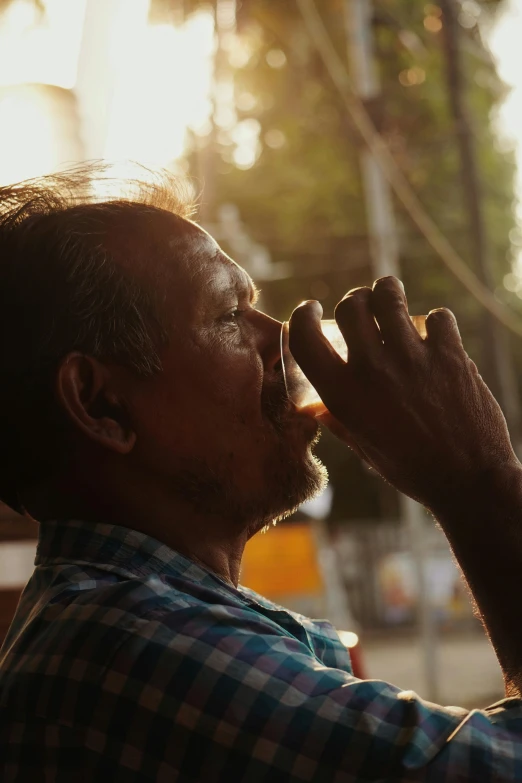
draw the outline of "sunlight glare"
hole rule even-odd
[[[38,10],[33,0],[15,0],[0,17],[0,89],[1,139],[8,158],[3,167],[2,180],[35,176],[79,159],[88,152],[87,157],[139,161],[151,167],[179,168],[191,134],[202,137],[211,134],[213,119],[219,136],[227,135],[221,146],[230,148],[227,154],[239,168],[252,168],[260,153],[260,124],[250,117],[238,122],[234,77],[230,64],[234,60],[239,68],[251,58],[256,29],[250,30],[246,39],[235,30],[235,0],[219,0],[219,37],[208,5],[189,15],[183,24],[149,24],[150,0],[118,0],[102,6],[100,35],[92,43],[83,28],[97,18],[87,0],[43,0],[44,12]],[[61,114],[59,97],[37,97],[42,85],[76,91],[64,97],[67,107]],[[215,72],[218,36],[229,64]],[[256,96],[242,92],[242,111],[252,111],[258,102]],[[284,65],[279,50],[273,50],[274,68]],[[66,136],[74,140],[68,145],[63,143]],[[274,135],[274,148],[281,145]],[[22,94],[15,96],[18,84]]]
[[[522,222],[522,70],[520,66],[520,41],[522,37],[522,9],[515,0],[511,0],[506,6],[498,21],[489,32],[488,41],[496,61],[499,75],[511,89],[505,100],[494,118],[494,125],[497,132],[506,140],[512,140],[516,144],[517,170],[516,187],[518,200],[517,213],[518,219]],[[513,253],[516,257],[514,272],[522,278],[522,255],[517,247],[513,246]]]
[[[214,31],[212,15],[203,11],[191,16],[181,28],[168,25],[144,25],[134,36],[134,44],[116,53],[119,65],[119,77],[115,88],[110,125],[105,150],[105,157],[137,159],[155,165],[164,165],[184,154],[188,129],[198,130],[207,123],[212,110],[211,98],[214,46]]]
[[[260,149],[260,138],[261,126],[258,120],[250,118],[239,122],[232,131],[231,135],[232,139],[236,146],[233,155],[233,159],[238,168],[245,169],[252,168],[258,157]]]
[[[0,98],[0,161],[1,183],[10,183],[47,173],[54,168],[56,160],[56,124],[43,95],[39,94],[34,88],[28,91],[6,94]],[[38,144],[34,139],[34,128],[38,128]]]
[[[36,9],[34,0],[16,0],[0,17],[0,84],[7,85],[38,83],[53,85],[68,89],[72,88],[75,82],[86,0],[44,0],[45,13],[41,13]]]
[[[357,634],[353,632],[349,631],[342,630],[337,632],[343,645],[348,648],[352,648],[356,646],[359,642],[359,638]]]

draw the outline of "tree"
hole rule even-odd
[[[290,261],[293,274],[286,280],[263,284],[275,315],[285,318],[296,303],[306,297],[321,298],[327,318],[340,295],[350,287],[371,282],[363,200],[358,165],[358,141],[342,103],[306,33],[296,5],[268,0],[243,0],[239,15],[239,43],[243,49],[243,63],[232,48],[227,55],[237,66],[232,69],[239,119],[258,134],[258,153],[254,165],[238,166],[233,162],[234,133],[222,128],[213,139],[215,203],[233,202],[238,205],[252,237],[267,246],[274,261]],[[376,0],[375,34],[384,96],[380,105],[372,108],[376,120],[429,212],[470,264],[466,220],[458,180],[458,162],[445,82],[440,9],[437,5],[412,4],[407,0]],[[514,226],[513,154],[498,150],[489,120],[490,112],[505,92],[480,34],[480,11],[500,3],[477,4],[478,19],[463,19],[467,44],[464,63],[469,87],[467,98],[473,121],[495,282],[498,287],[509,268],[509,232]],[[456,311],[469,352],[476,358],[480,352],[477,328],[480,307],[448,273],[399,208],[402,274],[408,291],[411,311],[419,314],[443,303]],[[344,497],[338,498],[336,513],[342,517],[379,514],[370,476],[329,439],[324,444],[334,481],[337,473],[343,477]],[[338,51],[343,52],[346,46],[341,0],[325,0],[319,7]],[[393,510],[394,500],[386,494],[380,498],[385,512]]]

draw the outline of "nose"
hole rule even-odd
[[[259,351],[262,358],[265,371],[281,371],[281,349],[280,344],[282,324],[283,323],[257,310],[256,315],[258,320],[259,340]]]

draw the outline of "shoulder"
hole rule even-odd
[[[148,661],[146,668],[149,673],[155,659],[190,655],[192,661],[206,661],[210,651],[214,652],[214,661],[219,652],[226,649],[239,656],[242,650],[250,661],[284,636],[291,643],[292,636],[278,622],[277,612],[262,612],[262,607],[246,605],[230,596],[215,591],[191,589],[184,583],[158,576],[121,580],[108,577],[87,579],[88,573],[83,573],[76,584],[71,580],[49,586],[31,607],[29,594],[10,646],[8,657],[11,664],[23,654],[27,663],[36,652],[40,660],[50,658],[71,662],[79,657],[89,662],[85,672],[98,679],[112,665],[122,660],[129,666],[132,658]]]

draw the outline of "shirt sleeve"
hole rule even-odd
[[[482,712],[435,706],[408,692],[378,680],[359,680],[342,670],[324,666],[304,644],[252,610],[218,606],[179,610],[157,622],[147,621],[129,633],[113,658],[103,682],[97,728],[110,737],[115,730],[121,748],[176,779],[190,781],[245,781],[345,783],[357,781],[455,781],[481,783],[522,780],[522,710],[519,701],[512,698]]]

